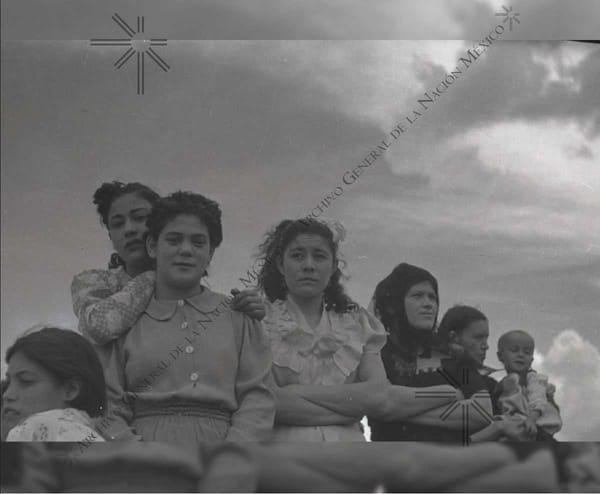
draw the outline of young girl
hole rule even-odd
[[[531,369],[535,344],[534,340],[526,331],[517,330],[507,332],[501,336],[498,342],[498,358],[504,365],[507,375],[499,384],[500,390],[498,400],[502,413],[509,416],[520,416],[526,419],[525,430],[521,436],[520,440],[548,440],[562,428],[562,421],[557,407],[553,399],[554,386],[549,384],[547,376],[538,373]]]
[[[156,278],[154,296],[130,331],[111,344],[106,366],[107,382],[115,419],[110,429],[116,434],[135,433],[144,440],[177,442],[181,443],[230,440],[262,440],[268,438],[272,428],[274,411],[273,398],[265,382],[271,363],[268,343],[259,322],[231,309],[228,297],[211,291],[201,283],[214,253],[222,241],[221,211],[217,203],[201,195],[187,192],[178,192],[157,201],[147,219],[148,234],[146,244],[150,256],[156,263]]]
[[[277,405],[275,439],[279,441],[365,441],[359,422],[367,414],[386,420],[407,417],[455,400],[460,394],[447,384],[428,389],[435,395],[430,398],[418,398],[414,390],[390,385],[386,380],[380,354],[386,338],[383,329],[375,317],[349,299],[341,283],[338,247],[345,231],[339,222],[333,228],[321,220],[307,219],[281,221],[269,234],[259,249],[263,263],[259,276],[259,284],[269,300],[264,325],[270,339],[273,356],[272,383]]]
[[[95,192],[92,198],[102,222],[107,229],[111,241],[116,252],[112,255],[108,270],[87,270],[74,277],[71,288],[74,311],[79,320],[79,331],[94,343],[101,345],[113,340],[126,333],[142,314],[152,297],[155,279],[154,262],[148,255],[146,250],[145,237],[147,230],[146,221],[153,206],[160,198],[159,194],[147,186],[137,182],[125,183],[115,181],[103,183]],[[243,312],[258,320],[264,318],[264,305],[256,292],[231,290],[234,295],[232,307]]]
[[[76,441],[95,442],[104,440],[92,425],[92,418],[101,416],[106,406],[106,395],[103,369],[91,344],[83,337],[72,331],[48,327],[21,337],[6,351],[6,361],[8,365],[6,387],[2,396],[2,423],[9,431],[6,441]]]

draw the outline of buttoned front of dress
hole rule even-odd
[[[268,342],[260,324],[246,316],[230,309],[224,296],[205,289],[203,293],[185,300],[158,300],[153,298],[143,314],[128,334],[119,340],[119,345],[108,384],[118,391],[119,385],[123,388],[131,409],[130,419],[169,414],[209,416],[235,424],[236,415],[245,415],[249,411],[258,430],[270,429],[274,414],[272,395],[265,384],[271,361]]]

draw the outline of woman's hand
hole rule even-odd
[[[495,423],[499,429],[500,433],[505,436],[509,439],[517,441],[522,440],[522,436],[525,429],[526,418],[518,416],[511,416],[507,417],[502,417],[502,419]]]
[[[239,289],[232,289],[230,293],[234,296],[231,305],[232,309],[246,314],[252,318],[259,321],[265,317],[266,312],[264,300],[259,294],[258,290],[252,289],[244,290],[240,291]]]

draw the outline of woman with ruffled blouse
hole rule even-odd
[[[390,385],[387,381],[380,354],[386,340],[384,329],[375,317],[353,302],[345,293],[340,281],[342,275],[338,260],[338,246],[345,232],[338,222],[331,227],[323,221],[307,218],[298,220],[284,220],[269,232],[259,248],[259,259],[263,262],[258,277],[258,283],[268,299],[264,327],[270,340],[273,357],[271,384],[276,400],[275,441],[365,441],[359,420],[366,415],[376,416],[383,420],[395,420],[412,416],[463,397],[461,393],[446,385],[432,387],[429,391],[443,391],[434,398],[419,398],[413,389]]]

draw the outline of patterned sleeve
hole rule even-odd
[[[154,271],[147,271],[132,279],[121,287],[114,272],[103,270],[88,270],[74,277],[71,288],[74,311],[79,320],[79,331],[95,343],[101,345],[109,342],[126,333],[138,319],[148,304],[153,294],[155,277]]]

